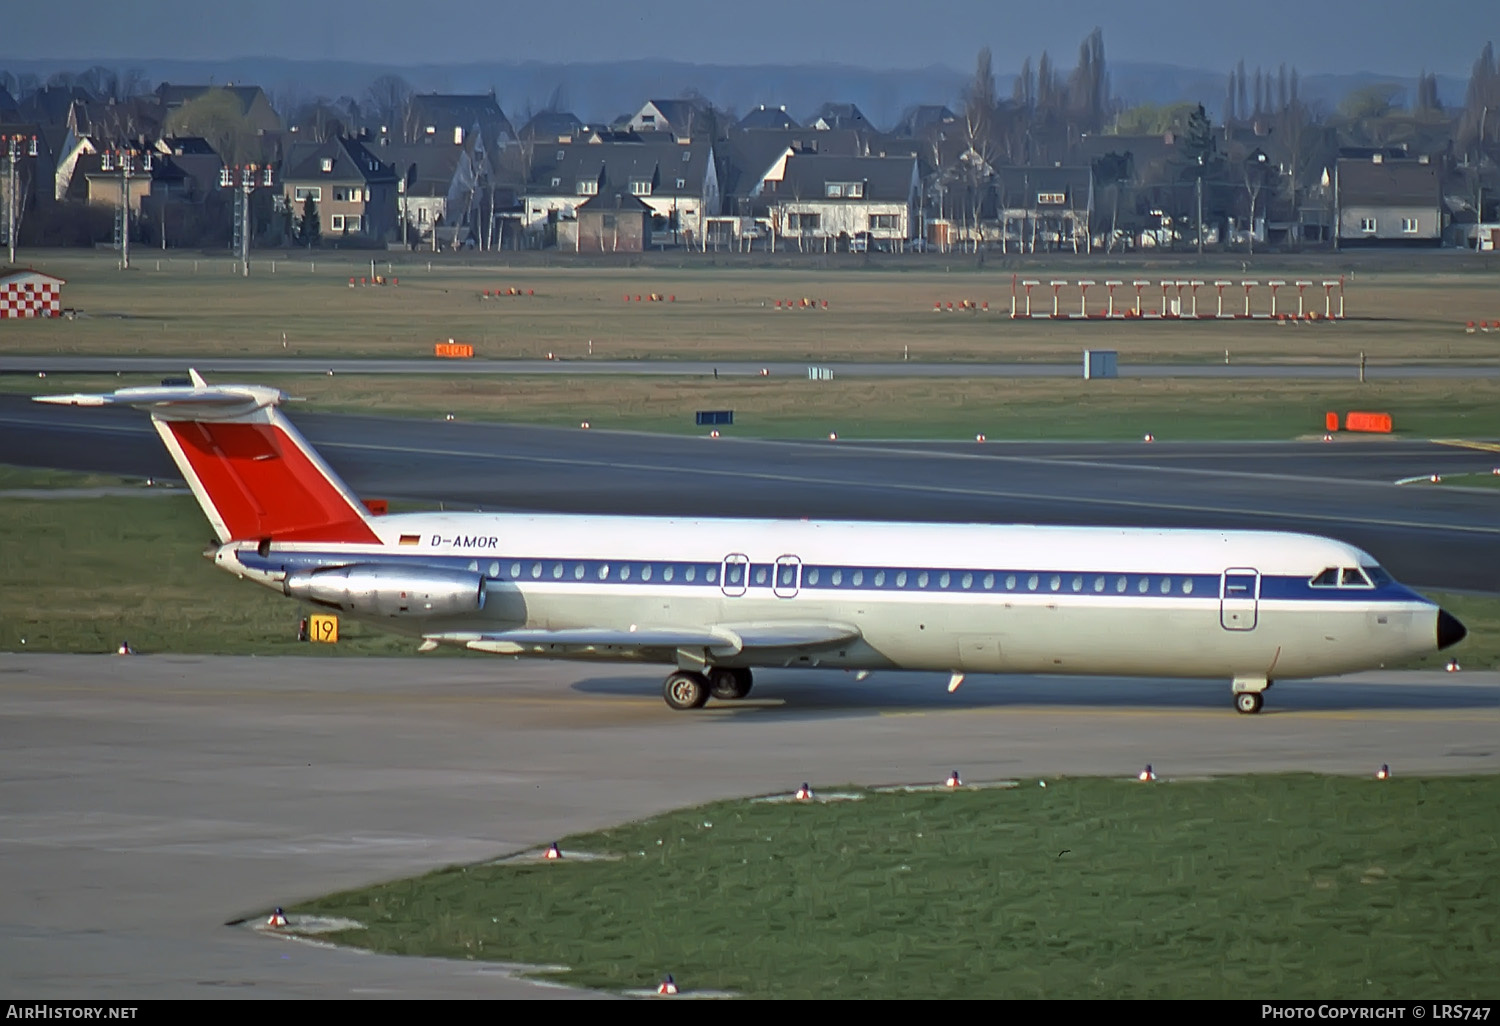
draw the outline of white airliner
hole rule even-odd
[[[445,644],[504,655],[649,662],[675,666],[663,685],[665,700],[676,710],[747,696],[754,666],[947,671],[952,691],[967,673],[1088,674],[1230,679],[1237,710],[1255,714],[1273,680],[1354,672],[1449,647],[1467,634],[1458,619],[1395,581],[1367,553],[1333,539],[1275,532],[470,513],[371,514],[279,411],[282,391],[255,385],[210,386],[194,371],[189,384],[37,397],[37,401],[84,406],[127,405],[146,410],[221,541],[212,558],[221,568],[303,601],[422,638],[423,651]]]

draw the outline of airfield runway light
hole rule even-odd
[[[1390,770],[1388,764],[1382,764],[1382,765],[1376,774],[1376,779],[1383,780],[1390,778]]]
[[[581,429],[586,430],[590,428],[590,422],[586,421],[582,421],[580,425]]]
[[[670,996],[678,994],[678,988],[671,974],[667,974],[658,985],[657,994],[664,996]]]
[[[986,436],[982,433],[976,435],[975,440],[977,442],[982,443],[986,441]]]
[[[448,422],[452,422],[456,419],[454,414],[450,412],[445,415],[445,420]]]
[[[1450,659],[1446,666],[1446,671],[1451,673],[1458,672],[1461,668],[1457,658],[1453,659]]]
[[[1150,782],[1156,780],[1156,775],[1152,766],[1148,764],[1139,773],[1137,779],[1143,782]]]
[[[287,918],[282,907],[276,907],[266,921],[266,926],[274,928],[285,928],[288,924]]]
[[[720,437],[720,432],[716,429],[712,429],[709,437],[716,439]]]
[[[1492,475],[1496,476],[1500,476],[1500,467],[1492,468]]]
[[[1441,477],[1438,473],[1433,473],[1429,475],[1429,481],[1435,484],[1441,482]]]
[[[558,843],[554,842],[547,850],[542,857],[546,860],[559,860],[563,857]]]
[[[831,441],[836,441],[838,436],[836,432],[830,432],[827,438]]]
[[[950,788],[958,788],[962,786],[962,781],[958,770],[954,769],[944,782],[944,786]]]
[[[767,368],[762,368],[760,374],[763,377],[767,377],[769,372]]]
[[[795,799],[799,801],[805,801],[813,799],[813,792],[809,784],[804,782],[801,786],[795,793]]]
[[[122,640],[118,647],[117,646],[116,654],[121,655],[133,655],[134,651],[127,640]]]
[[[1147,443],[1154,442],[1154,434],[1148,433],[1143,436],[1143,441]]]

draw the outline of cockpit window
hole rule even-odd
[[[1338,586],[1339,574],[1338,568],[1329,567],[1325,569],[1311,579],[1310,584],[1314,587],[1334,587]]]
[[[1357,568],[1344,568],[1342,572],[1341,587],[1371,587],[1370,583],[1361,570]]]
[[[1393,583],[1393,579],[1390,574],[1378,566],[1366,566],[1362,568],[1367,576],[1373,583],[1377,587],[1382,587]]]

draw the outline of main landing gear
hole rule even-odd
[[[668,706],[676,711],[701,708],[710,697],[721,700],[741,700],[750,693],[752,682],[752,672],[747,668],[714,667],[703,673],[687,670],[676,671],[666,678],[663,688],[663,696]]]
[[[1233,682],[1234,703],[1237,711],[1242,714],[1258,714],[1263,706],[1263,692],[1270,687],[1272,682],[1265,677],[1253,678],[1236,677]]]

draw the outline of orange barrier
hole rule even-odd
[[[1338,413],[1330,411],[1325,414],[1325,430],[1329,432],[1335,432],[1340,429]]]
[[[1390,413],[1358,412],[1349,412],[1345,419],[1345,428],[1350,431],[1389,433],[1393,430],[1392,419]]]
[[[435,357],[456,358],[471,358],[474,353],[473,346],[468,344],[438,343],[433,346]]]

